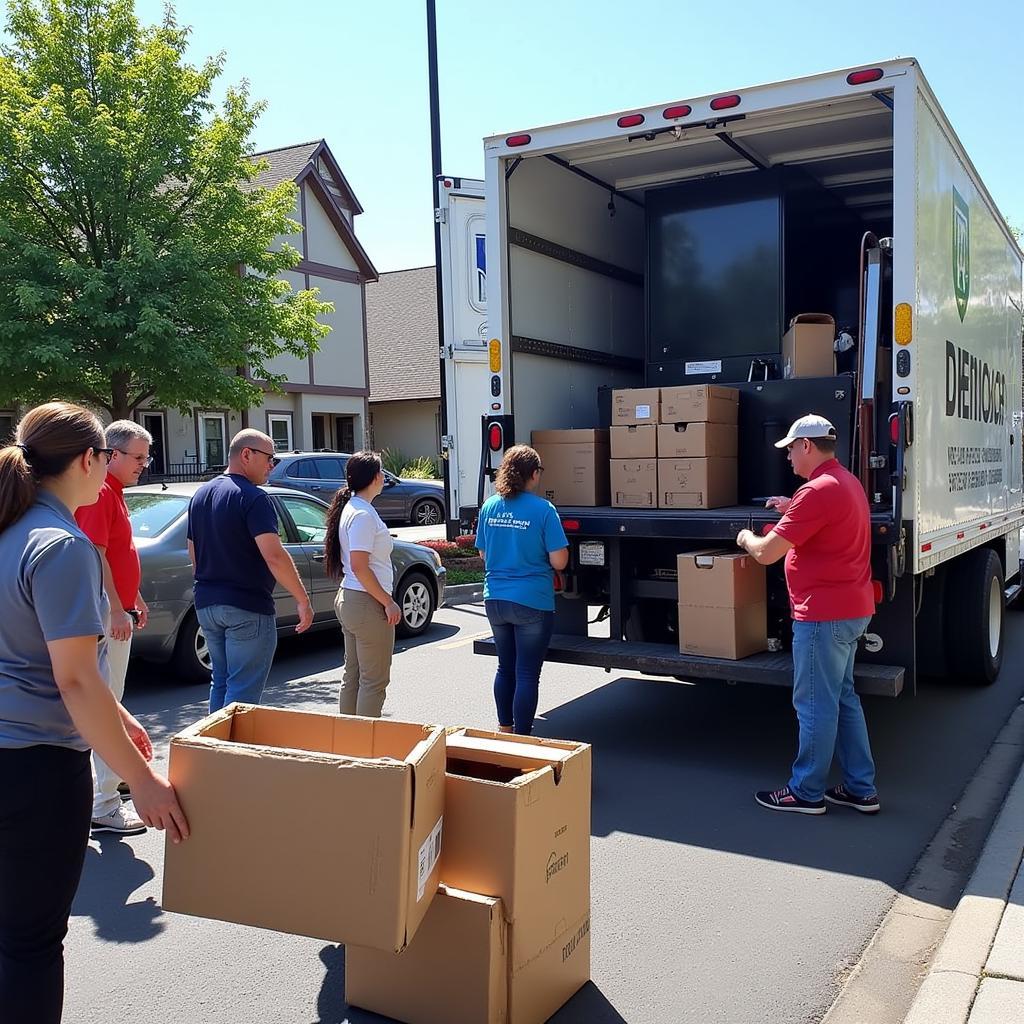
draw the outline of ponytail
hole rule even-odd
[[[90,448],[101,448],[104,444],[103,428],[95,415],[82,407],[64,402],[52,402],[37,407],[29,411],[18,425],[16,442],[0,449],[0,532],[15,524],[29,509],[35,500],[41,481],[61,475],[77,457]]]
[[[342,511],[353,495],[369,487],[383,470],[382,462],[378,454],[368,451],[360,451],[350,456],[345,466],[346,484],[336,492],[327,514],[324,559],[325,571],[329,578],[340,579],[343,574],[343,563],[340,544],[339,527]]]

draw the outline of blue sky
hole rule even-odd
[[[587,0],[518,0],[500,5],[462,0],[437,0],[443,153],[445,173],[482,177],[482,138],[486,135],[784,79],[899,56],[916,56],[997,203],[1011,222],[1024,226],[1024,123],[1020,75],[1024,19],[1024,2],[999,0],[952,3],[945,0],[893,0],[880,6],[719,0],[715,3]],[[194,60],[222,50],[227,53],[226,84],[248,78],[253,95],[270,103],[254,138],[259,149],[326,137],[366,211],[357,221],[357,232],[380,271],[433,263],[424,3],[420,0],[309,0],[290,4],[233,0],[176,0],[178,21],[192,27]],[[162,12],[161,0],[136,0],[140,19],[153,22]]]

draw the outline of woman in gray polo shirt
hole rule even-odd
[[[92,791],[90,746],[130,785],[137,810],[147,824],[166,829],[175,842],[187,836],[187,826],[170,783],[149,768],[152,747],[143,727],[115,700],[100,671],[107,612],[99,554],[74,521],[75,509],[96,502],[110,456],[99,421],[87,410],[65,403],[50,403],[31,410],[18,425],[16,443],[0,448],[0,1016],[5,1024],[54,1024],[60,1020],[63,1000],[63,940],[83,864],[90,826]]]

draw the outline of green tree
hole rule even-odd
[[[0,49],[0,401],[39,401],[59,397],[86,402],[123,418],[144,402],[185,410],[194,406],[248,407],[259,402],[264,391],[253,379],[279,383],[266,364],[281,352],[306,357],[330,329],[316,319],[332,309],[312,291],[294,291],[275,275],[298,264],[301,254],[288,245],[270,250],[276,236],[300,230],[290,217],[297,193],[292,183],[257,189],[249,137],[264,105],[250,101],[246,86],[229,90],[218,108],[210,93],[223,68],[223,54],[196,68],[185,61],[188,31],[177,24],[170,6],[160,26],[141,27],[131,0],[9,0],[7,45]]]

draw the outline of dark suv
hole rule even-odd
[[[375,501],[374,505],[382,519],[392,522],[404,522],[419,526],[439,525],[445,522],[445,505],[443,485],[440,481],[401,479],[385,471],[386,481],[385,489]],[[278,455],[279,463],[271,472],[268,483],[279,486],[305,491],[329,502],[335,493],[345,482],[345,466],[349,455],[344,453],[319,451],[309,452],[294,451]]]

